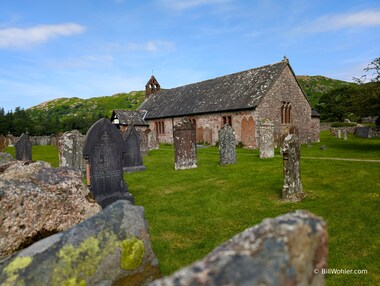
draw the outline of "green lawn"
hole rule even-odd
[[[282,184],[282,159],[276,149],[276,157],[272,159],[259,159],[257,150],[237,149],[238,165],[218,166],[219,156],[218,147],[198,148],[198,169],[174,171],[173,147],[162,145],[160,150],[151,151],[144,161],[147,171],[124,175],[130,191],[134,195],[136,205],[144,206],[146,217],[149,223],[153,248],[158,258],[162,272],[166,275],[203,257],[214,248],[237,233],[260,222],[267,217],[274,217],[298,209],[306,209],[322,217],[327,221],[329,236],[329,268],[344,269],[367,269],[368,275],[327,275],[327,285],[380,285],[380,274],[378,268],[380,264],[380,162],[359,162],[324,160],[306,158],[301,160],[301,173],[306,199],[298,203],[283,203],[280,199]],[[321,143],[302,146],[302,157],[324,157],[380,160],[380,140],[349,137],[347,141],[337,139],[324,132],[321,136]],[[57,152],[53,147],[35,146],[33,150],[33,159],[41,159],[43,155],[45,160],[57,162]],[[320,150],[320,145],[326,145],[328,150]]]

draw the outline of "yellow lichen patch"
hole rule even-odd
[[[19,271],[27,267],[32,261],[32,257],[27,256],[25,257],[16,257],[9,265],[5,267],[3,272],[7,275],[7,281],[6,279],[3,285],[5,286],[10,285],[14,285],[14,282],[17,280]],[[22,285],[25,283],[19,282],[18,285]]]
[[[125,270],[131,270],[135,269],[140,266],[143,260],[145,249],[143,241],[134,237],[132,238],[123,240],[120,245],[122,250],[121,255],[121,268]]]
[[[105,256],[114,252],[118,246],[119,241],[114,234],[106,234],[102,233],[96,237],[91,237],[82,242],[79,246],[75,247],[72,245],[68,244],[61,248],[61,249],[57,255],[59,260],[52,274],[52,285],[82,286],[86,286],[86,279],[95,273],[99,264],[104,258]]]

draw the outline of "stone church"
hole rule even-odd
[[[245,147],[257,148],[259,143],[259,129],[261,122],[269,119],[274,125],[274,131],[275,145],[279,145],[287,134],[292,133],[298,134],[302,143],[319,141],[319,114],[313,111],[309,102],[298,82],[287,58],[280,62],[248,70],[178,87],[170,89],[162,89],[154,76],[151,77],[146,86],[146,99],[138,108],[143,120],[149,125],[149,129],[155,132],[160,143],[173,143],[173,127],[180,119],[185,117],[196,126],[197,143],[216,144],[218,140],[218,130],[226,124],[230,125],[235,131],[236,143],[242,143]]]

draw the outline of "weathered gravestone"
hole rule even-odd
[[[159,148],[159,144],[156,132],[152,132],[152,130],[148,128],[145,131],[148,141],[148,150],[160,149]]]
[[[236,150],[235,133],[232,127],[228,125],[224,125],[224,127],[218,131],[219,139],[219,145],[220,161],[220,165],[235,164],[236,162]]]
[[[175,170],[197,168],[196,145],[196,134],[195,127],[188,119],[183,119],[178,122],[178,124],[174,126],[173,135],[174,142],[175,164]]]
[[[302,200],[304,197],[303,189],[301,181],[300,172],[300,143],[298,137],[294,134],[287,135],[281,148],[283,156],[283,160],[284,182],[282,192],[282,199],[288,201],[296,202]]]
[[[145,170],[147,168],[143,165],[143,161],[141,155],[140,146],[140,142],[139,133],[138,133],[133,125],[129,125],[128,128],[127,132],[123,136],[125,143],[126,148],[126,152],[123,159],[123,171],[128,172],[132,172]]]
[[[259,150],[260,148],[260,158],[273,158],[274,156],[274,124],[268,119],[264,119],[261,123],[259,131],[260,133]]]
[[[6,144],[6,137],[2,134],[0,134],[0,152],[1,152],[7,147]]]
[[[30,140],[29,141],[29,136],[27,132],[25,134],[24,132],[15,144],[16,150],[16,160],[29,161],[33,160],[32,159],[32,144]]]
[[[134,201],[133,195],[128,192],[128,188],[123,179],[123,158],[127,152],[125,143],[119,130],[108,120],[104,118],[97,121],[88,131],[86,135],[83,151],[83,155],[86,160],[87,185],[90,185],[90,189],[96,200],[103,208],[115,201],[122,199],[129,200],[132,204]]]
[[[85,136],[81,134],[77,129],[72,131],[66,132],[58,139],[59,158],[60,166],[63,167],[68,167],[84,171],[85,167],[83,155],[83,148]]]
[[[340,139],[341,137],[341,131],[339,128],[337,131],[337,138]]]
[[[148,142],[148,134],[146,131],[146,130],[139,129],[137,130],[136,130],[138,134],[139,143],[140,147],[140,152],[141,156],[145,156],[148,155],[148,149],[149,151]]]
[[[344,134],[344,140],[347,140],[348,138],[348,132],[346,128],[343,132]]]

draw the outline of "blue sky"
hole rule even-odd
[[[286,1],[258,0],[159,0],[137,1],[131,0],[32,0],[0,0],[0,104],[6,111],[18,107],[27,108],[58,97],[75,97],[86,98],[144,89],[145,84],[153,73],[163,88],[170,88],[277,62],[287,55],[296,75],[320,75],[348,81],[363,74],[363,70],[369,62],[380,56],[380,1],[344,1],[324,0],[312,1],[290,0]]]

